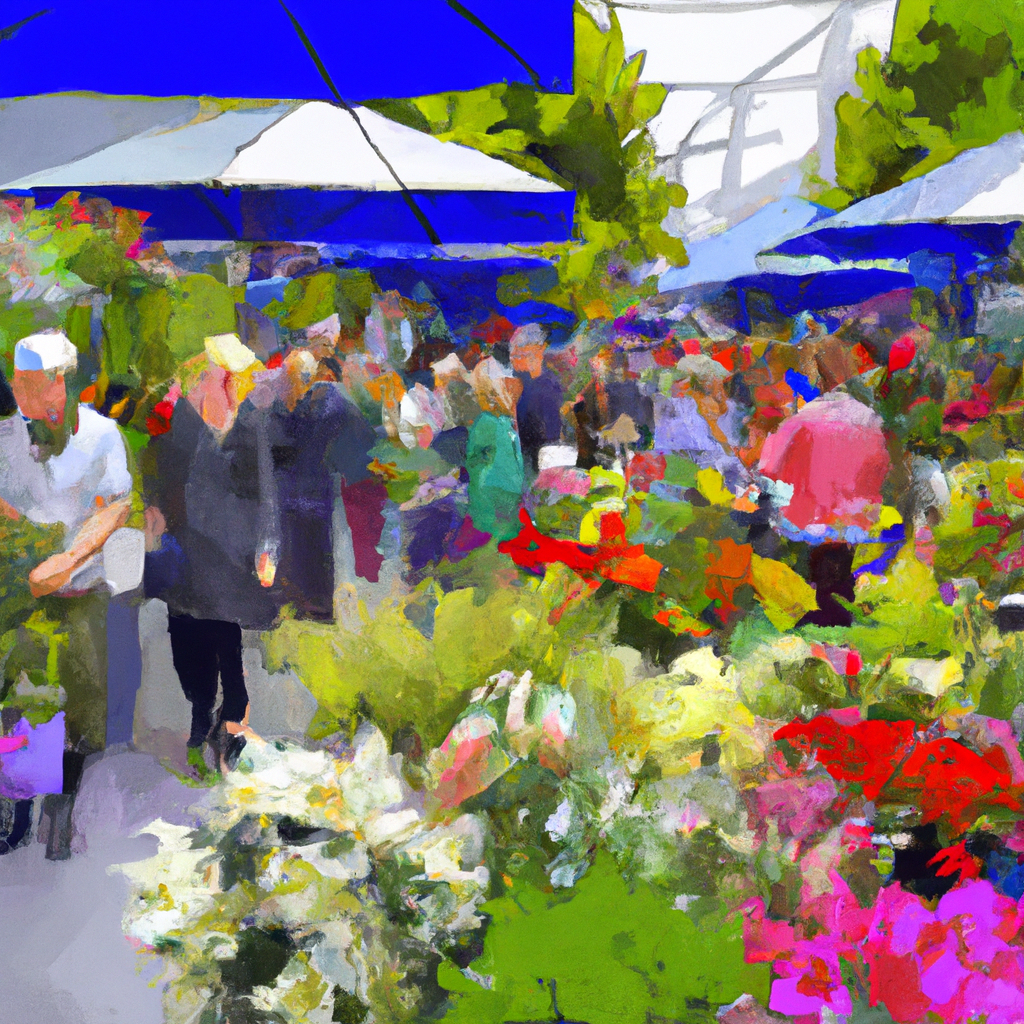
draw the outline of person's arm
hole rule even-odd
[[[132,511],[131,491],[133,482],[129,467],[127,447],[119,431],[115,428],[107,436],[104,443],[103,472],[97,488],[97,510],[87,518],[66,550],[47,559],[35,568],[29,575],[30,591],[37,597],[49,595],[67,585],[75,574],[92,558],[100,552],[112,533],[125,525]]]
[[[280,554],[281,527],[279,502],[269,435],[268,411],[264,409],[258,412],[256,435],[259,490],[260,538],[255,560],[255,567],[260,584],[265,588],[272,587],[275,581]]]
[[[161,541],[167,529],[166,520],[160,508],[154,505],[150,505],[145,508],[144,516],[145,520],[145,551],[150,552],[155,551],[160,547]]]
[[[30,592],[37,598],[52,594],[68,584],[76,572],[103,547],[110,535],[125,524],[131,512],[131,498],[122,498],[105,506],[89,517],[78,532],[70,548],[45,560],[33,569],[29,576]]]

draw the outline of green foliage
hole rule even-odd
[[[38,525],[21,516],[14,520],[0,514],[0,551],[4,552],[0,564],[0,635],[18,626],[32,613],[36,603],[29,590],[27,576],[32,569],[51,555],[62,549],[64,529],[62,525]]]
[[[206,336],[235,332],[236,328],[235,304],[244,300],[244,288],[232,288],[208,274],[192,274],[178,278],[169,294],[169,314],[166,324],[166,347],[177,364],[203,351],[203,342]]]
[[[301,329],[319,322],[337,313],[343,330],[361,329],[366,316],[372,306],[372,297],[376,289],[371,275],[363,271],[332,269],[290,280],[285,288],[283,301],[273,300],[262,310],[266,315],[278,318],[284,328]]]
[[[0,705],[14,712],[17,717],[25,717],[34,726],[50,721],[65,703],[65,693],[61,686],[61,652],[68,647],[69,636],[60,623],[47,617],[45,613],[28,605],[4,601],[4,621],[10,623],[20,616],[20,624],[7,629],[0,637],[0,658],[3,662],[3,680],[0,686]]]
[[[133,402],[125,417],[130,417],[145,396],[175,375],[182,363],[202,352],[206,336],[236,331],[235,303],[243,299],[243,289],[233,289],[208,274],[188,274],[177,278],[155,279],[137,269],[114,283],[103,316],[103,342],[99,401],[110,407],[126,397]],[[132,422],[141,423],[145,417],[139,416]]]
[[[492,592],[469,587],[438,596],[428,636],[419,628],[423,623],[422,591],[431,584],[398,601],[382,604],[371,617],[366,613],[358,629],[290,620],[265,637],[271,668],[291,667],[333,719],[344,720],[361,711],[368,711],[389,737],[411,725],[427,744],[439,745],[455,721],[470,691],[484,684],[490,676],[506,668],[531,667],[538,682],[556,682],[572,654],[596,642],[603,624],[602,610],[587,605],[581,613],[563,615],[556,626],[550,620],[550,612],[565,600],[566,575],[553,570],[544,582],[495,588]]]
[[[15,342],[31,332],[63,326],[80,351],[88,351],[88,307],[80,303],[95,288],[109,292],[120,281],[139,272],[139,266],[125,255],[142,231],[138,213],[114,209],[102,201],[80,202],[77,193],[68,193],[52,207],[39,210],[32,200],[4,202],[0,209],[0,355],[10,361]]]
[[[628,288],[624,270],[663,257],[680,266],[687,261],[683,244],[660,226],[671,208],[685,205],[686,191],[657,177],[653,144],[646,124],[659,112],[667,93],[663,86],[638,82],[645,55],[639,53],[627,61],[619,22],[612,11],[610,28],[604,33],[579,3],[575,9],[575,49],[574,90],[571,94],[542,93],[520,83],[499,83],[469,92],[440,94],[407,100],[382,100],[367,104],[389,117],[445,140],[473,147],[577,192],[574,244],[543,246],[542,253],[558,260],[558,285],[541,296],[581,313],[589,303],[604,302],[616,287]],[[520,279],[506,283],[507,298],[533,298],[531,283]]]
[[[942,165],[964,149],[985,145],[1021,127],[1024,110],[1024,83],[1019,69],[1024,52],[1024,25],[1017,0],[900,0],[888,59],[884,60],[873,47],[859,53],[856,80],[862,96],[846,93],[837,103],[836,171],[838,188],[821,196],[821,201],[839,207],[864,196],[879,193]]]
[[[1018,633],[1008,635],[1004,640],[1000,657],[985,681],[978,710],[982,714],[1009,720],[1017,706],[1024,701],[1024,637]]]
[[[438,969],[438,982],[451,992],[452,1008],[445,1017],[446,1022],[484,1024],[511,1021],[577,1020],[597,1024],[650,1020],[713,1020],[716,1009],[748,992],[767,1002],[768,968],[744,964],[740,921],[698,929],[690,917],[642,882],[630,888],[608,854],[600,854],[590,872],[574,887],[570,898],[554,896],[531,886],[516,885],[511,893],[485,904],[483,910],[492,916],[482,956],[470,965],[477,974],[493,976],[492,987],[484,988],[446,960]]]
[[[864,612],[863,617],[849,629],[848,641],[859,650],[868,661],[880,662],[888,655],[899,657],[905,653],[920,657],[933,657],[954,648],[953,627],[955,613],[941,601],[933,572],[915,557],[911,548],[906,548],[884,577],[867,577],[857,591],[857,600]],[[908,601],[907,594],[914,594],[914,600]]]
[[[0,704],[26,716],[33,725],[49,720],[60,707],[62,696],[59,689],[58,652],[67,640],[56,622],[47,619],[30,592],[27,578],[31,569],[63,547],[63,526],[36,525],[23,516],[14,521],[0,515],[0,549],[4,555],[0,567]]]

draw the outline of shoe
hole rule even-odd
[[[214,749],[217,754],[221,772],[225,774],[235,769],[241,754],[246,744],[245,736],[240,733],[232,733],[227,730],[228,723],[221,723],[216,732],[216,738],[213,744]]]
[[[2,799],[0,803],[0,855],[6,854],[28,842],[31,836],[32,800],[12,800]]]

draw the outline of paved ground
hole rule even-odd
[[[171,776],[149,754],[121,753],[94,763],[86,771],[76,809],[76,826],[87,847],[65,862],[46,861],[43,845],[35,841],[0,858],[0,907],[6,939],[0,963],[0,1020],[5,1024],[92,1024],[96,1022],[158,1024],[163,1020],[160,991],[150,985],[142,961],[122,934],[121,916],[127,894],[127,881],[109,866],[143,858],[157,851],[153,836],[131,837],[136,829],[158,815],[185,823],[194,792]]]
[[[183,762],[189,710],[174,676],[166,633],[165,610],[159,602],[149,602],[140,616],[144,671],[135,717],[137,751],[110,752],[87,767],[75,810],[75,830],[80,834],[79,851],[68,862],[47,862],[43,845],[35,841],[0,858],[0,1024],[161,1024],[161,995],[152,965],[148,969],[122,933],[121,919],[128,891],[127,880],[110,866],[151,856],[158,849],[155,837],[134,834],[155,817],[183,824],[190,822],[188,809],[198,794],[161,766],[161,759]],[[315,709],[315,701],[292,675],[267,676],[253,637],[246,637],[245,661],[247,681],[253,705],[252,725],[264,736],[302,735]]]

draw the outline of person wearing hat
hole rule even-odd
[[[60,661],[60,683],[66,694],[65,717],[67,744],[63,767],[63,791],[44,800],[44,815],[49,822],[48,857],[61,860],[70,855],[72,804],[87,756],[105,748],[107,715],[106,610],[108,594],[136,586],[141,580],[141,547],[138,552],[137,580],[124,579],[137,573],[130,565],[133,543],[117,547],[130,511],[131,476],[125,443],[116,424],[85,404],[69,401],[69,384],[77,367],[77,351],[63,332],[30,335],[15,345],[12,390],[19,414],[0,420],[0,499],[4,513],[40,524],[62,524],[66,548],[37,565],[29,575],[29,586],[48,618],[59,622],[68,639]]]

